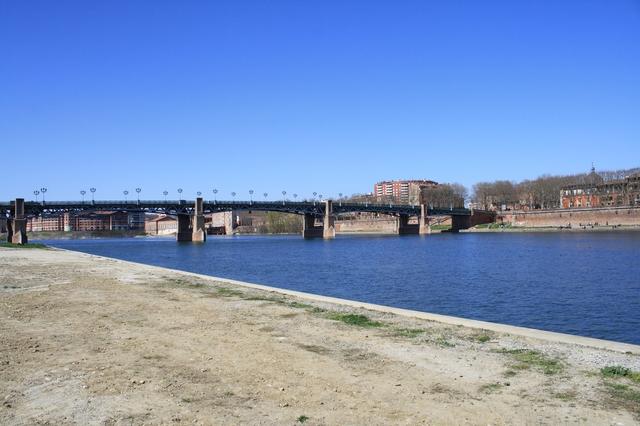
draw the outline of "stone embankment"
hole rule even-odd
[[[610,208],[583,208],[563,209],[520,211],[510,211],[498,213],[497,222],[511,225],[517,227],[544,227],[567,228],[575,229],[605,227],[611,228],[618,227],[640,226],[640,207],[612,207]]]
[[[52,249],[0,248],[0,424],[164,424],[180,422],[210,424],[485,424],[636,424],[640,419],[640,347],[425,314],[289,292],[83,254]]]

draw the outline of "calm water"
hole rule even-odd
[[[418,310],[640,344],[640,233],[605,233],[473,234],[420,236],[340,236],[334,240],[304,240],[298,236],[268,237],[243,236],[237,237],[212,237],[204,244],[177,243],[172,239],[122,239],[47,241],[49,245],[100,255],[301,291]]]

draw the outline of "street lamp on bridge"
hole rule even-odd
[[[202,194],[202,192],[201,191],[197,191],[197,195],[199,198]]]
[[[169,191],[165,190],[163,192],[165,202],[167,201],[166,198],[168,194],[168,192]]]
[[[250,198],[250,204],[252,204],[252,195],[253,197],[254,190],[250,189],[252,190],[249,190]]]
[[[216,202],[216,195],[218,192],[218,190],[214,188],[212,192],[213,192],[214,196],[214,205]]]
[[[129,191],[128,190],[124,190],[123,193],[125,197],[125,203],[127,203],[127,197],[129,193]]]
[[[33,194],[34,194],[36,198],[36,202],[38,202],[38,196],[40,192],[41,191],[35,190],[34,189]]]
[[[285,203],[285,199],[286,201],[285,195],[286,197],[286,191],[284,190],[282,191],[283,199],[283,206]]]
[[[315,206],[316,197],[317,195],[317,192],[314,191],[313,194],[313,200]]]
[[[297,198],[298,194],[297,193],[293,193],[295,194],[292,194],[294,199],[294,202]]]
[[[231,192],[232,197],[235,203],[235,200],[236,192]]]
[[[92,194],[92,204],[96,203],[95,202],[94,195],[96,191],[96,188],[92,187],[91,189],[90,187],[90,191]]]
[[[47,192],[47,188],[45,187],[44,187],[40,189],[41,192],[43,197],[42,198],[42,203],[45,203],[45,193]]]
[[[265,199],[265,202],[268,196],[268,193],[266,192],[264,192],[263,195]]]
[[[82,202],[84,205],[85,200],[85,196],[86,192],[85,190],[81,190],[80,193],[82,197]]]
[[[179,199],[181,199],[181,195],[183,191],[183,189],[182,188],[178,188],[177,191],[179,195]]]
[[[136,188],[135,190],[137,193],[137,199],[139,205],[140,202],[140,194],[142,190],[141,188]]]

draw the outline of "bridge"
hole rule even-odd
[[[397,234],[430,234],[429,216],[452,216],[452,233],[479,223],[489,222],[491,215],[486,212],[476,212],[462,208],[435,208],[427,204],[413,205],[374,203],[353,203],[329,200],[317,201],[229,201],[205,200],[200,197],[195,200],[159,200],[66,201],[26,202],[21,198],[8,202],[0,202],[0,216],[7,217],[8,241],[17,244],[27,243],[26,226],[27,217],[66,212],[75,213],[95,211],[129,211],[167,214],[176,216],[178,222],[177,241],[206,241],[204,214],[238,210],[283,212],[301,215],[303,219],[303,237],[308,238],[321,237],[326,239],[335,238],[335,229],[334,222],[337,215],[358,212],[378,213],[397,217]],[[410,217],[418,217],[418,224],[410,224]],[[317,220],[321,221],[323,225],[316,225]]]

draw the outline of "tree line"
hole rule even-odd
[[[567,175],[543,175],[533,180],[525,180],[518,183],[506,180],[499,180],[491,182],[480,182],[474,185],[471,199],[477,207],[482,209],[503,208],[516,208],[543,209],[560,207],[561,197],[561,189],[566,186],[586,184],[594,184],[622,179],[634,173],[640,172],[640,168],[609,171]]]

